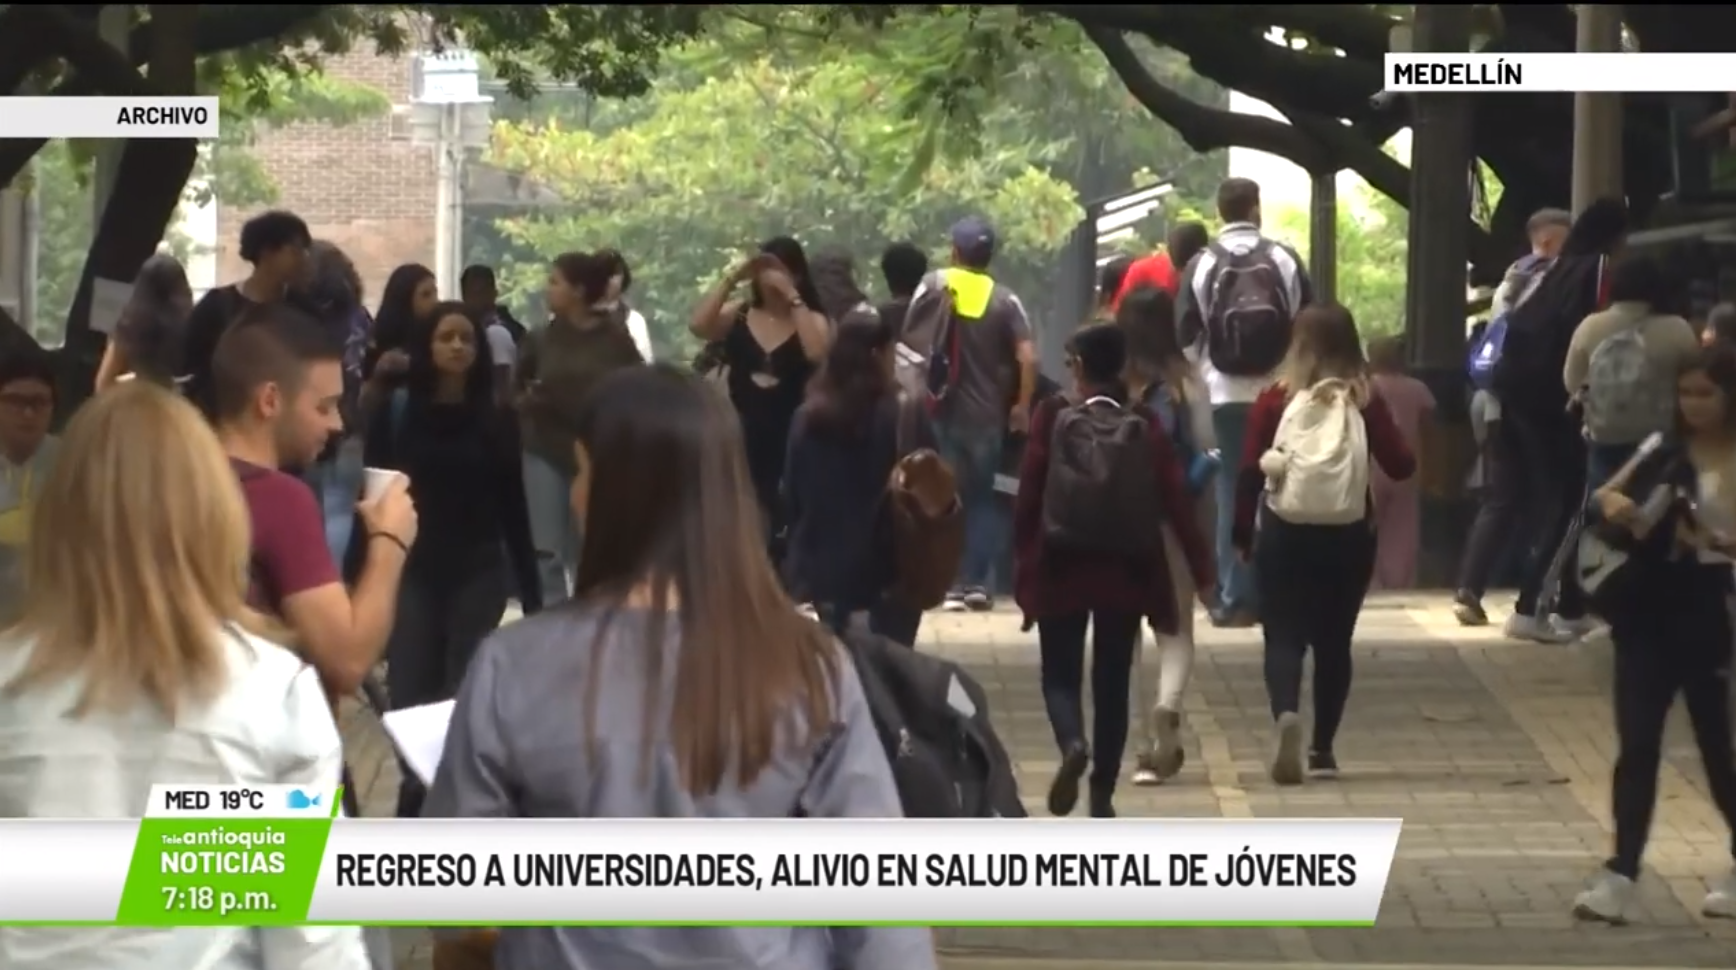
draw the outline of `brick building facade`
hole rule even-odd
[[[334,242],[352,257],[364,282],[368,306],[375,307],[388,275],[398,264],[416,262],[431,266],[434,258],[437,191],[434,152],[391,137],[392,119],[383,115],[345,126],[301,124],[261,133],[254,152],[279,189],[277,206],[297,213],[307,221],[315,238]],[[397,106],[410,102],[412,59],[379,54],[368,44],[348,54],[327,59],[328,75],[379,89]],[[240,225],[257,211],[224,206],[219,199],[216,248],[218,283],[233,281],[246,273],[237,251]]]

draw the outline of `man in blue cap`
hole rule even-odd
[[[951,266],[928,274],[914,296],[899,340],[927,360],[927,389],[934,406],[935,431],[941,455],[954,472],[965,518],[966,540],[958,580],[943,608],[954,611],[991,609],[990,577],[1002,555],[1008,532],[1004,500],[995,495],[995,480],[1002,464],[1003,443],[1008,433],[1025,431],[1037,382],[1036,352],[1026,311],[1015,293],[986,274],[997,244],[993,227],[981,217],[967,217],[951,227]]]

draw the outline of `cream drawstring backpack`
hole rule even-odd
[[[1341,525],[1362,521],[1368,513],[1369,453],[1366,428],[1352,383],[1339,379],[1326,379],[1293,396],[1284,410],[1272,447],[1260,458],[1260,468],[1267,477],[1267,505],[1279,518],[1294,524]]]

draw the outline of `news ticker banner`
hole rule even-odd
[[[0,925],[53,924],[154,926],[347,924],[458,925],[1003,925],[1353,926],[1374,924],[1399,838],[1402,820],[922,820],[383,820],[334,818],[339,793],[257,787],[156,787],[143,820],[0,820]]]
[[[1385,91],[1399,93],[1458,92],[1585,92],[1640,93],[1708,92],[1725,94],[1736,90],[1736,53],[1635,53],[1387,53],[1384,65]]]
[[[219,134],[219,98],[212,96],[93,97],[41,96],[6,96],[0,97],[0,130],[7,138],[140,139],[216,139]]]

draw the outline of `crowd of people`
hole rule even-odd
[[[848,255],[772,238],[697,301],[688,329],[705,347],[691,369],[658,362],[619,252],[568,252],[549,266],[546,325],[524,328],[500,304],[492,271],[471,266],[453,300],[424,266],[398,267],[371,314],[352,263],[286,211],[256,216],[240,234],[249,276],[195,299],[172,258],[151,259],[97,375],[97,393],[52,437],[56,375],[35,356],[0,360],[0,560],[8,626],[0,641],[0,815],[140,816],[151,783],[270,782],[333,788],[342,770],[336,704],[360,690],[394,707],[457,699],[443,761],[426,786],[407,769],[396,809],[402,817],[899,817],[904,803],[865,691],[839,638],[873,636],[914,648],[925,609],[982,610],[1007,588],[1039,643],[1042,694],[1059,754],[1048,810],[1110,818],[1131,733],[1134,784],[1168,783],[1181,771],[1196,601],[1222,626],[1260,625],[1272,729],[1269,776],[1279,786],[1336,776],[1357,620],[1368,590],[1414,583],[1418,536],[1417,443],[1436,401],[1388,341],[1365,347],[1350,309],[1315,299],[1302,259],[1262,230],[1258,185],[1230,178],[1216,198],[1221,228],[1179,224],[1160,253],[1103,267],[1098,311],[1068,337],[1061,382],[1043,377],[1024,304],[992,271],[997,236],[980,217],[953,225],[944,268],[908,242],[882,254],[888,301],[870,301]],[[1702,350],[1651,259],[1620,254],[1621,208],[1599,203],[1570,227],[1554,212],[1532,221],[1537,255],[1517,266],[1469,360],[1490,485],[1457,599],[1463,620],[1480,623],[1493,545],[1522,504],[1561,529],[1533,547],[1512,633],[1554,638],[1590,608],[1610,623],[1617,653],[1616,853],[1575,911],[1612,922],[1624,916],[1655,799],[1664,714],[1684,691],[1717,806],[1736,823],[1728,693],[1731,555],[1736,554],[1736,351],[1718,339]],[[937,965],[927,930],[767,928],[659,930],[545,927],[469,937],[499,968],[728,966],[916,970]],[[0,962],[21,967],[119,966],[94,954],[136,953],[135,966],[364,967],[387,959],[358,929],[269,929],[270,944],[207,930],[0,930]],[[1736,916],[1736,881],[1708,897],[1707,913]],[[1152,709],[1140,713],[1146,632],[1152,636]],[[1302,723],[1306,658],[1312,653],[1312,724]],[[1601,542],[1603,573],[1588,581],[1584,548]],[[498,627],[513,599],[526,619]]]

